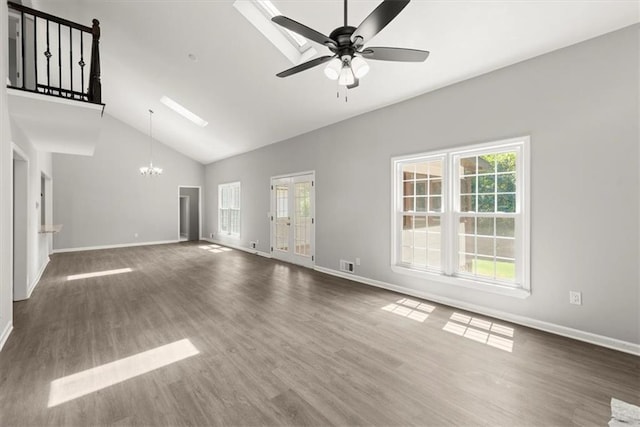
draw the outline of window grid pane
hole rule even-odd
[[[401,167],[401,215],[400,264],[421,269],[441,269],[441,245],[440,212],[442,212],[442,203],[443,159],[409,161],[403,163]]]
[[[240,233],[240,226],[241,218],[240,203],[241,199],[240,192],[240,183],[236,181],[236,183],[224,184],[219,185],[219,196],[218,200],[219,206],[219,224],[218,229],[219,233],[238,236]]]
[[[520,241],[523,230],[516,228],[521,216],[520,212],[522,199],[518,158],[523,152],[524,141],[517,141],[510,145],[499,146],[494,150],[483,148],[469,147],[467,153],[474,149],[473,154],[458,155],[461,151],[447,150],[437,157],[433,154],[420,158],[397,161],[396,188],[400,190],[396,202],[399,207],[398,223],[397,263],[413,269],[442,271],[457,276],[476,278],[478,281],[525,286],[522,267],[515,265],[523,260],[523,247]],[[440,229],[440,221],[446,218],[447,229]],[[445,185],[447,178],[454,184],[450,188]],[[446,180],[444,174],[445,164],[449,165]],[[448,261],[446,265],[441,265],[443,260]],[[438,221],[437,227],[431,220]]]

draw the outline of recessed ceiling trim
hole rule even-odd
[[[310,42],[298,35],[280,27],[272,22],[271,18],[280,14],[276,7],[268,0],[236,0],[233,4],[234,8],[239,12],[259,31],[286,57],[294,64],[298,64],[315,56],[317,52],[313,47]]]

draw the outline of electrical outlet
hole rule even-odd
[[[255,241],[251,241],[250,244],[251,248],[254,249],[256,248],[257,242]]]
[[[214,239],[212,238],[214,238],[214,233],[210,233],[210,238]]]
[[[349,261],[344,260],[340,260],[340,270],[346,272],[350,273],[354,273],[354,263]]]
[[[360,266],[361,262],[360,258],[355,258],[355,264],[356,266]]]
[[[569,300],[570,304],[578,305],[582,305],[581,298],[581,292],[577,291],[570,291],[570,296]]]

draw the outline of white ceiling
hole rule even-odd
[[[88,25],[94,17],[101,21],[102,34],[101,45],[103,100],[107,105],[105,112],[148,134],[148,108],[154,109],[154,138],[204,164],[273,143],[481,74],[627,26],[640,21],[640,1],[609,0],[605,1],[556,0],[500,1],[473,0],[447,1],[413,0],[395,20],[367,45],[427,49],[432,53],[425,63],[398,63],[369,61],[371,69],[358,88],[349,92],[348,103],[336,98],[336,82],[326,79],[321,66],[284,79],[276,78],[275,74],[293,65],[234,8],[232,0],[158,0],[136,1],[74,0],[32,0],[32,7]],[[273,0],[274,4],[287,16],[326,34],[342,24],[342,2],[333,0]],[[209,122],[207,128],[200,128],[174,113],[159,102],[162,95],[169,96]],[[349,2],[349,25],[357,26],[380,1],[359,0]],[[320,56],[326,54],[326,48],[315,44]],[[198,57],[196,63],[187,57],[191,52]]]

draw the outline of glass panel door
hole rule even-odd
[[[289,262],[309,267],[314,266],[314,174],[310,173],[276,178],[272,178],[272,225],[271,229],[272,255],[276,258]]]
[[[278,251],[283,251],[287,252],[289,249],[290,224],[289,209],[289,188],[288,184],[280,184],[275,186],[275,229],[275,244],[274,249]]]
[[[295,183],[295,231],[295,254],[305,256],[310,256],[311,232],[312,218],[310,208],[311,181]]]

